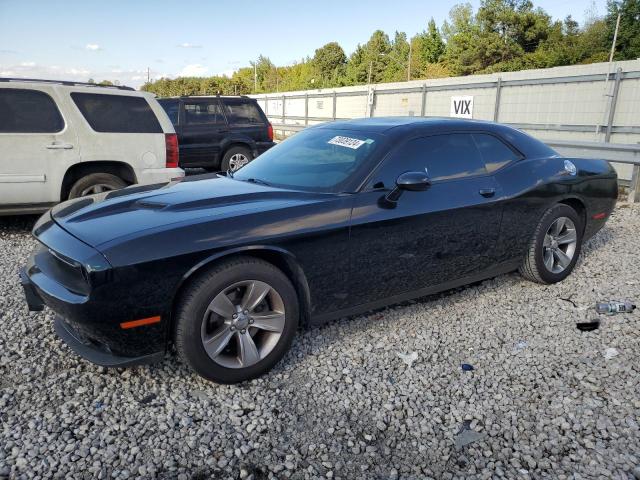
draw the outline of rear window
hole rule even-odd
[[[256,102],[239,99],[223,99],[224,104],[226,109],[226,113],[228,121],[233,124],[264,124],[265,122],[258,106]]]
[[[99,132],[122,133],[164,133],[153,111],[145,98],[129,96],[72,92],[71,97],[93,130]]]
[[[0,89],[0,133],[58,133],[64,128],[64,121],[53,99],[46,93],[35,90],[13,89]]]

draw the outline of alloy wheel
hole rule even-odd
[[[254,279],[235,283],[226,288],[215,296],[204,313],[201,329],[201,338],[203,347],[210,358],[219,365],[229,368],[247,368],[264,359],[274,348],[282,335],[285,325],[285,313],[284,303],[279,293],[270,285]]]
[[[574,222],[569,217],[558,217],[550,226],[545,235],[542,248],[543,260],[546,269],[551,273],[558,274],[564,271],[571,263],[575,254],[577,243],[577,234]]]
[[[229,166],[230,170],[234,172],[248,163],[250,162],[247,156],[241,153],[236,153],[230,157],[229,162]]]
[[[114,190],[114,188],[112,185],[99,183],[98,184],[94,184],[87,188],[81,191],[80,196],[84,196],[89,195],[101,193]]]

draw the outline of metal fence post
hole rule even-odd
[[[499,116],[500,100],[501,96],[502,78],[498,77],[496,88],[495,104],[494,111],[493,121],[497,123]]]
[[[264,97],[265,101],[265,116],[269,117],[268,116],[268,108],[269,100],[267,96]]]
[[[616,72],[614,83],[613,92],[610,101],[609,108],[608,117],[605,136],[605,142],[610,142],[616,107],[619,90],[622,74],[622,69],[618,68]]]
[[[421,111],[420,116],[424,117],[425,116],[426,108],[426,102],[427,88],[426,84],[422,84],[421,101]]]
[[[628,201],[632,203],[640,202],[640,165],[634,165],[633,168],[631,181],[630,185]]]
[[[369,114],[368,117],[371,118],[373,117],[375,101],[376,97],[376,92],[375,88],[371,88],[371,102],[368,106],[368,110]]]
[[[337,95],[335,91],[333,93],[333,97],[332,116],[334,122],[336,119],[336,113],[337,99]]]
[[[283,125],[286,123],[285,120],[285,108],[286,98],[283,94],[282,99],[282,123]]]
[[[308,113],[309,107],[309,97],[308,93],[305,93],[305,112],[304,116],[305,126],[308,126],[309,122],[309,117]]]

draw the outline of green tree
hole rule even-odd
[[[331,42],[316,50],[313,59],[313,64],[315,67],[323,85],[332,86],[339,84],[339,79],[344,76],[347,62],[347,58],[345,53],[341,46],[336,42]]]
[[[407,66],[409,59],[409,44],[406,33],[395,31],[394,39],[390,46],[389,53],[385,54],[387,56],[385,69],[383,73],[383,82],[397,82],[406,80],[407,76]]]

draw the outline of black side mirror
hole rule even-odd
[[[424,191],[432,184],[426,172],[418,171],[410,171],[402,174],[397,178],[395,188],[385,196],[385,201],[394,204],[398,201],[403,191]]]

